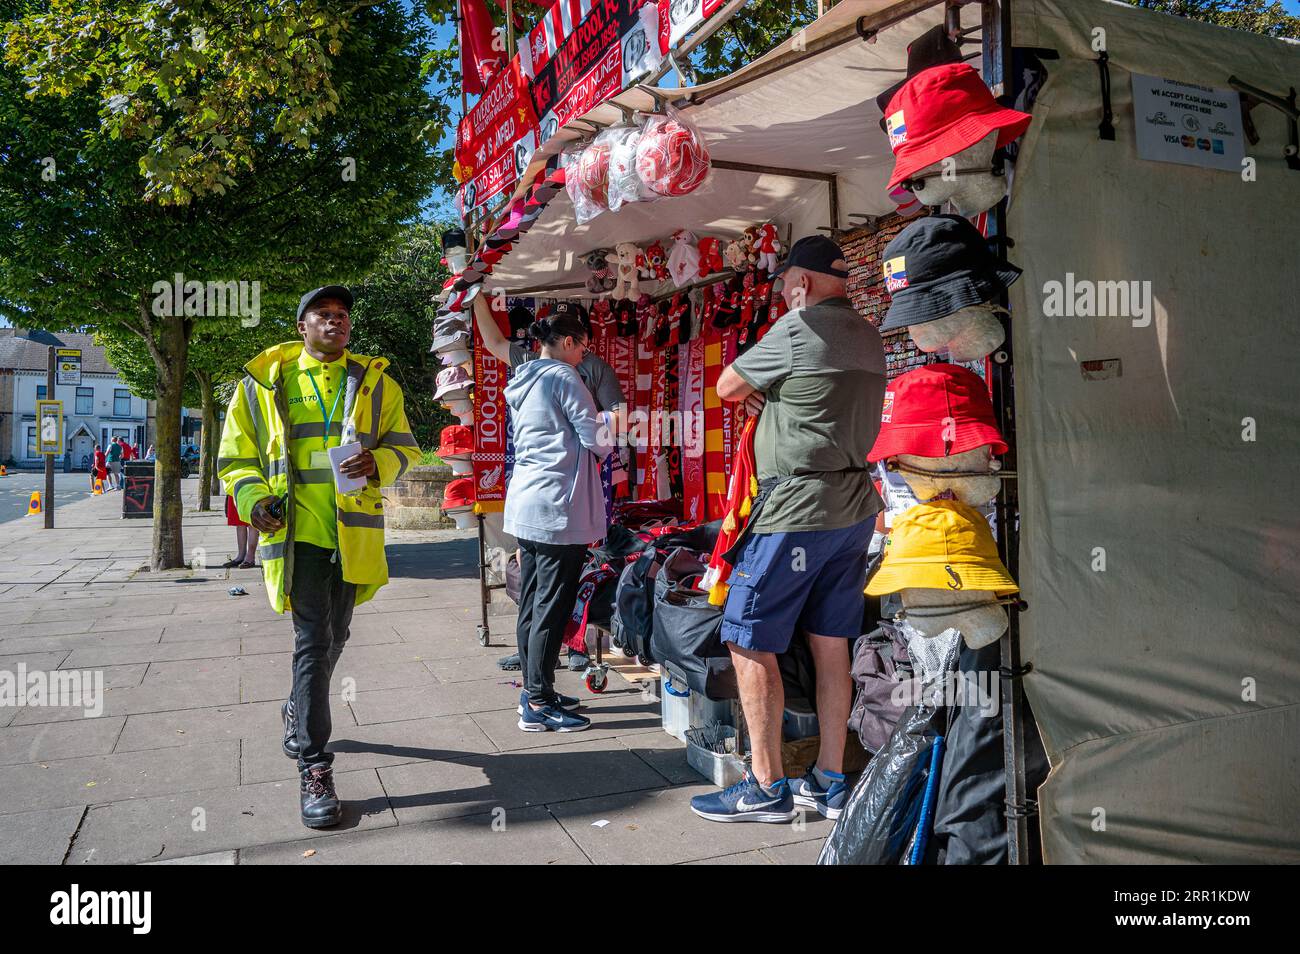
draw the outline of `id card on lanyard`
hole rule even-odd
[[[322,449],[318,451],[312,451],[309,464],[311,469],[330,469],[331,465],[327,451],[332,421],[343,392],[342,387],[337,391],[333,404],[326,415],[323,398],[314,378],[314,372],[308,371],[309,380],[318,400],[318,405],[324,425],[324,432],[322,440]]]

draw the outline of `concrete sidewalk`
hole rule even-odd
[[[147,572],[151,520],[121,520],[119,494],[59,506],[56,529],[46,532],[36,516],[0,524],[0,672],[101,671],[105,689],[102,715],[86,718],[81,708],[0,705],[0,862],[71,864],[166,862],[216,863],[811,863],[830,825],[815,815],[795,825],[718,825],[698,819],[687,809],[690,796],[711,790],[686,764],[683,746],[660,729],[657,703],[611,674],[611,691],[593,697],[568,671],[557,674],[558,688],[583,698],[594,728],[573,735],[526,734],[516,729],[517,673],[501,673],[494,662],[513,647],[513,618],[494,618],[492,647],[477,646],[478,595],[475,539],[459,531],[391,531],[387,539],[392,583],[359,609],[335,678],[333,751],[345,821],[336,829],[312,833],[299,822],[295,764],[279,751],[279,707],[288,689],[292,625],[269,610],[259,570]],[[235,535],[220,512],[192,513],[194,481],[187,481],[186,546],[215,567],[232,555]],[[237,583],[248,596],[226,594]]]

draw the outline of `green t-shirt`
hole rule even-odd
[[[107,453],[107,461],[111,463],[119,462],[122,458],[122,450],[121,445],[114,441],[109,443]]]
[[[337,508],[332,470],[326,461],[322,467],[312,468],[312,453],[339,446],[342,430],[346,378],[347,354],[333,362],[323,363],[310,356],[304,348],[296,361],[285,365],[281,372],[288,409],[290,461],[296,472],[293,503],[294,540],[328,549],[337,548]],[[327,438],[322,436],[325,419],[334,408]]]
[[[866,458],[879,431],[885,384],[885,356],[879,332],[844,299],[828,299],[783,315],[760,341],[730,365],[748,384],[765,394],[766,402],[754,436],[758,480],[773,477],[791,477],[776,486],[760,514],[754,532],[773,533],[846,528],[875,515],[883,506],[867,471]]]

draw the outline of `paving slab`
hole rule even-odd
[[[575,675],[565,673],[566,679],[557,673],[556,690],[580,698],[585,706],[580,712],[592,720],[591,728],[579,733],[531,733],[518,730],[518,716],[514,707],[505,710],[473,712],[473,718],[501,751],[517,751],[590,739],[613,739],[627,735],[662,731],[662,720],[656,704],[642,702],[638,690],[610,691],[594,697],[582,687]],[[519,689],[509,690],[517,707]],[[460,683],[446,688],[452,688],[468,684]]]
[[[107,688],[103,695],[103,715],[122,715],[236,704],[239,700],[239,678],[236,658],[220,658],[150,663],[143,679],[138,686],[127,688]],[[18,715],[13,724],[18,725],[67,720],[81,718],[81,710],[68,708],[39,708],[27,707]]]
[[[343,802],[343,822],[334,829],[313,831],[302,826],[299,813],[299,787],[296,780],[248,785],[209,786],[181,794],[136,799],[95,806],[88,811],[68,856],[68,864],[127,864],[186,857],[265,844],[319,838],[330,839],[348,831],[389,826],[396,824],[374,771],[340,773],[335,779]]]
[[[551,810],[590,859],[599,864],[674,864],[729,855],[749,850],[825,838],[832,825],[815,814],[791,824],[725,824],[707,821],[691,813],[688,801],[696,795],[716,791],[710,784],[668,787],[649,794],[625,793],[549,805]],[[598,821],[609,822],[601,828],[592,827]]]
[[[6,765],[107,754],[112,751],[126,721],[124,717],[99,717],[72,721],[13,727],[0,734],[0,765]]]
[[[762,853],[776,863],[787,865],[815,865],[820,854],[823,845],[833,826],[829,821],[816,826],[821,836],[810,840],[782,845],[777,845],[763,848]],[[810,832],[814,828],[810,825]]]
[[[239,655],[242,640],[238,637],[227,637],[222,639],[148,643],[75,649],[64,653],[65,659],[61,668],[90,668],[98,666],[128,663],[144,663],[207,658],[218,658]],[[0,657],[0,669],[4,660]]]
[[[462,713],[473,713],[493,709],[508,709],[513,712],[518,703],[518,690],[501,684],[501,680],[478,680],[478,681],[365,691],[359,691],[351,704],[358,723],[362,725]]]
[[[238,778],[238,743],[218,742],[175,748],[93,756],[0,766],[0,790],[5,796],[0,803],[0,815],[34,808],[49,808],[100,803],[235,784]]]
[[[83,805],[50,810],[0,815],[0,864],[49,865],[61,864],[86,810]]]
[[[163,629],[156,627],[149,629],[132,629],[101,633],[95,632],[20,638],[12,637],[0,640],[0,653],[4,655],[32,652],[44,652],[93,647],[156,643],[160,640]]]
[[[276,740],[277,748],[282,734],[281,700],[129,715],[114,751],[121,752],[180,747],[207,742],[265,738]],[[355,724],[350,708],[342,700],[334,698],[331,707],[331,717],[336,730]]]
[[[618,741],[635,753],[664,777],[666,782],[673,785],[698,784],[705,779],[687,763],[686,744],[664,732],[646,732],[631,735],[619,736]]]
[[[49,670],[58,669],[63,661],[67,659],[73,651],[67,650],[57,650],[45,652],[31,652],[0,655],[0,672],[8,672],[16,675],[19,664],[25,666],[29,671],[36,670]]]
[[[393,809],[401,824],[505,810],[508,816],[512,809],[613,792],[626,793],[633,800],[664,784],[662,778],[635,755],[613,740],[597,740],[522,752],[463,757],[456,761],[422,762],[378,770]]]
[[[149,865],[215,866],[232,866],[237,864],[237,850],[228,850],[197,855],[174,858],[143,863]]]
[[[362,651],[376,647],[359,646],[345,648],[331,679],[331,694],[348,691],[353,693],[399,687],[431,686],[437,684],[437,678],[416,659],[401,661],[372,660]],[[247,702],[286,698],[291,678],[291,653],[276,653],[244,657],[239,660],[241,700]]]
[[[365,864],[483,864],[514,865],[527,858],[530,865],[585,864],[589,861],[545,808],[512,810],[505,819],[489,814],[414,824],[402,824],[395,828],[347,833],[327,840],[310,840],[242,849],[239,853],[239,864],[314,865]]]
[[[458,714],[434,718],[410,720],[369,726],[344,725],[336,718],[328,750],[336,754],[335,771],[353,771],[365,768],[379,768],[407,763],[452,761],[492,752],[496,749],[469,716]],[[297,763],[285,756],[281,748],[277,713],[276,732],[264,732],[244,740],[241,749],[241,780],[246,783],[295,778]]]

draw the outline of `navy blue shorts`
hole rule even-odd
[[[721,631],[722,640],[753,651],[779,653],[786,651],[797,626],[810,634],[855,638],[861,634],[864,610],[867,555],[875,524],[875,516],[844,529],[751,535],[732,572]]]

